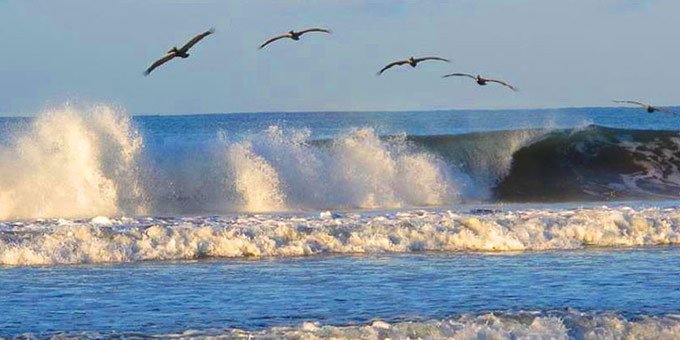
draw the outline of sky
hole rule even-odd
[[[32,115],[45,108],[67,102],[115,104],[134,114],[171,114],[294,111],[407,110],[532,108],[611,105],[611,99],[638,99],[658,105],[680,105],[680,87],[674,83],[680,78],[680,30],[677,26],[680,0],[422,0],[418,1],[390,0],[379,1],[357,0],[213,0],[126,0],[0,0],[0,115]],[[173,46],[180,46],[193,36],[213,26],[217,32],[194,47],[188,59],[172,61],[145,78],[142,71]],[[310,34],[297,41],[280,41],[260,51],[256,48],[270,36],[315,25],[332,29],[333,35]],[[518,94],[498,86],[479,87],[469,78],[440,78],[450,72],[465,72],[506,79],[520,88]],[[411,56],[446,56],[452,63],[422,63],[416,68],[394,68],[377,77],[376,72],[386,63]]]

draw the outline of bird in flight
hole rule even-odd
[[[451,73],[453,74],[448,74],[443,76],[442,78],[452,77],[457,76],[467,77],[473,79],[477,82],[478,85],[483,86],[487,85],[488,82],[491,82],[500,84],[514,91],[518,91],[518,89],[512,85],[504,81],[493,79],[484,78],[479,75],[475,76],[471,75],[472,74],[460,73]]]
[[[676,116],[678,115],[677,113],[665,108],[658,107],[652,106],[651,105],[636,101],[624,100],[616,100],[612,101],[615,103],[619,103],[636,105],[640,106],[644,108],[646,112],[650,113],[657,112],[661,112],[669,114]]]
[[[273,42],[281,39],[288,38],[296,41],[300,40],[301,36],[307,33],[314,32],[318,32],[330,34],[332,33],[330,30],[322,28],[312,28],[296,32],[292,30],[285,34],[278,36],[272,38],[263,43],[259,48],[260,49],[264,48],[264,47]]]
[[[188,42],[180,48],[174,47],[168,51],[166,55],[154,62],[144,73],[147,77],[153,70],[176,57],[184,58],[188,58],[190,54],[188,52],[192,47],[204,38],[209,35],[215,32],[214,28],[212,28],[205,32],[199,34],[194,37]]]
[[[417,64],[423,61],[431,60],[447,62],[451,62],[447,59],[446,59],[438,57],[426,57],[418,58],[410,57],[409,59],[397,61],[391,63],[382,68],[378,73],[378,75],[381,75],[386,70],[395,66],[398,66],[407,64],[414,68],[418,65]]]

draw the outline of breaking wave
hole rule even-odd
[[[128,339],[145,339],[151,337],[194,339],[270,339],[274,338],[297,339],[493,339],[677,339],[680,334],[680,315],[671,315],[626,317],[613,312],[597,313],[589,313],[574,311],[546,311],[544,312],[501,312],[482,314],[465,314],[439,320],[389,322],[375,320],[369,324],[341,326],[326,325],[316,322],[306,322],[296,327],[274,327],[258,331],[248,331],[237,329],[188,330],[184,332],[165,334],[116,333],[116,336]],[[58,333],[59,338],[75,338],[98,339],[108,337],[108,333],[87,332],[85,333]]]
[[[458,202],[468,178],[430,152],[416,148],[405,136],[381,138],[371,128],[357,128],[325,144],[311,140],[309,131],[285,131],[275,126],[234,141],[217,134],[197,143],[191,137],[168,144],[146,142],[125,113],[106,105],[83,109],[68,107],[46,112],[13,131],[0,147],[0,178],[0,220],[33,218],[179,214],[334,209],[343,208],[354,209],[393,208],[413,206],[434,206]]]
[[[446,211],[429,212],[419,211],[379,214],[341,214],[326,212],[317,217],[305,216],[253,215],[230,217],[140,218],[125,218],[114,220],[103,217],[87,220],[54,220],[27,222],[0,223],[0,265],[40,265],[161,260],[179,260],[214,257],[298,256],[335,253],[361,253],[439,251],[462,251],[507,252],[561,249],[578,249],[586,247],[626,247],[680,244],[680,211],[676,209],[603,208],[490,212],[486,211],[465,213]]]
[[[276,126],[272,126],[262,133],[226,146],[227,172],[224,176],[232,187],[230,191],[236,194],[236,210],[252,212],[305,209],[314,210],[329,208],[358,208],[367,209],[412,206],[436,206],[457,201],[467,177],[458,173],[434,155],[424,150],[418,150],[402,136],[381,139],[372,129],[365,128],[352,130],[342,137],[323,143],[310,141],[309,131],[298,131],[286,133]]]
[[[106,106],[84,108],[66,107],[46,112],[14,129],[0,140],[0,220],[63,217],[217,214],[235,212],[312,211],[331,209],[378,209],[447,206],[463,202],[549,202],[642,199],[677,199],[680,195],[680,133],[673,131],[645,131],[614,129],[595,126],[564,130],[534,129],[437,136],[379,135],[372,128],[358,127],[327,140],[314,140],[309,130],[288,130],[275,126],[243,136],[177,134],[166,140],[144,138],[125,111]]]
[[[81,110],[67,106],[62,108],[45,112],[37,119],[13,132],[16,137],[0,149],[0,219],[47,217],[66,217],[127,214],[140,214],[145,213],[138,161],[142,146],[141,138],[125,113],[106,106],[97,106]]]
[[[507,175],[501,178],[494,190],[496,198],[503,201],[572,201],[626,199],[677,199],[680,195],[680,134],[676,131],[652,131],[615,129],[596,126],[589,126],[583,129],[553,131],[533,143],[525,146],[513,154],[512,166]]]

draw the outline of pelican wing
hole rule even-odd
[[[663,108],[655,107],[655,110],[661,112],[672,115],[673,116],[678,116],[678,113],[675,112],[667,108]]]
[[[304,30],[297,32],[301,35],[311,32],[320,32],[329,34],[333,33],[330,30],[322,28],[312,28]]]
[[[644,107],[648,107],[648,105],[637,101],[623,100],[613,100],[614,103],[618,103],[631,104],[638,105]]]
[[[424,57],[420,58],[416,58],[415,61],[417,63],[424,61],[431,60],[447,62],[447,63],[450,62],[449,60],[444,58],[438,57]]]
[[[380,75],[386,70],[395,66],[407,64],[408,62],[408,60],[403,60],[399,61],[396,61],[389,64],[382,68],[378,73],[378,75]]]
[[[512,85],[504,81],[493,79],[484,79],[488,82],[492,82],[500,84],[507,87],[516,92],[518,91],[518,89]]]
[[[207,36],[214,33],[216,29],[212,28],[211,29],[207,31],[197,35],[188,42],[183,46],[179,49],[184,52],[186,52],[185,53],[197,43]]]
[[[144,73],[147,76],[155,69],[158,67],[171,60],[176,56],[176,52],[172,52],[167,54],[163,57],[154,62]]]
[[[441,77],[444,78],[458,76],[468,77],[476,80],[476,77],[470,74],[462,73],[451,73],[453,74],[448,74]]]
[[[270,39],[263,43],[259,48],[260,49],[264,48],[264,47],[273,42],[282,39],[291,37],[288,35],[290,34],[284,34]]]

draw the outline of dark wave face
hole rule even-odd
[[[585,201],[627,199],[674,199],[680,197],[680,134],[676,131],[652,131],[608,128],[593,125],[580,129],[545,130],[539,129],[508,131],[449,136],[410,136],[411,141],[441,156],[451,165],[458,166],[472,177],[478,185],[489,185],[491,189],[491,200],[509,202],[540,202]]]
[[[596,126],[591,126],[581,131],[568,130],[553,132],[541,139],[515,152],[509,173],[499,181],[494,190],[495,198],[502,201],[562,201],[585,200],[634,199],[672,199],[680,196],[680,136],[677,132],[665,131],[646,131],[613,129]]]

